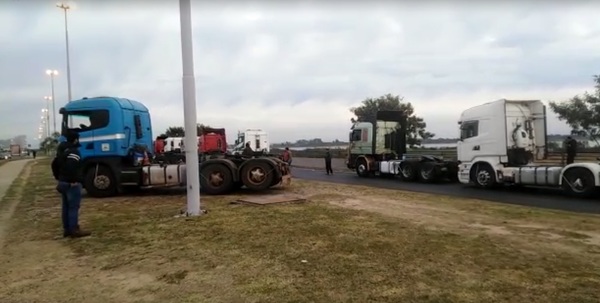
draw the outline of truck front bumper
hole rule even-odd
[[[469,184],[470,182],[470,172],[471,168],[470,165],[464,164],[460,164],[459,166],[458,175],[458,179],[460,183],[465,184]]]

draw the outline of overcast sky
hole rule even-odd
[[[461,111],[471,106],[501,98],[559,100],[593,89],[592,75],[600,73],[600,23],[597,18],[600,5],[590,2],[574,1],[559,5],[557,1],[511,2],[476,6],[466,1],[440,1],[418,6],[411,1],[384,1],[361,5],[332,0],[328,5],[291,1],[276,6],[274,1],[254,2],[222,1],[223,5],[209,4],[205,1],[192,1],[198,122],[226,128],[230,137],[239,129],[262,128],[270,133],[272,142],[319,137],[325,140],[346,139],[351,115],[348,109],[367,97],[375,97],[388,93],[401,95],[411,102],[437,137],[456,137],[457,119]],[[125,97],[141,101],[150,108],[155,135],[171,125],[183,125],[179,10],[178,1],[103,1],[81,0],[70,3],[69,24],[73,98],[107,95]],[[55,7],[56,1],[30,1],[2,0],[0,6],[0,111],[0,139],[22,133],[36,138],[45,95],[50,95],[50,80],[44,71],[49,68],[60,71],[55,83],[57,109],[66,102],[67,94],[64,23],[62,11]],[[553,117],[549,120],[549,133],[567,133],[568,127]]]

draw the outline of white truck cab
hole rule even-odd
[[[261,129],[247,129],[244,131],[238,131],[237,139],[235,141],[235,146],[233,150],[234,153],[237,152],[241,153],[245,147],[245,144],[248,143],[254,152],[259,152],[270,153],[270,144],[268,134],[267,132]]]
[[[540,160],[546,159],[547,152],[546,137],[546,106],[539,100],[511,100],[502,99],[487,103],[467,109],[462,113],[459,121],[460,129],[460,140],[457,146],[457,156],[459,163],[458,179],[462,184],[474,184],[483,188],[490,188],[500,184],[514,184],[551,187],[560,187],[572,195],[586,197],[592,196],[600,185],[600,165],[596,163],[575,163],[565,166],[540,164]]]

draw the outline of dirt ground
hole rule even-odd
[[[250,194],[246,192],[231,196],[203,196],[202,204],[209,214],[196,218],[174,218],[185,206],[185,196],[176,191],[147,192],[110,199],[84,199],[81,224],[95,233],[89,238],[70,240],[60,238],[60,205],[45,165],[32,166],[29,179],[17,183],[3,203],[18,201],[0,257],[0,302],[387,302],[600,302],[600,216],[575,214],[425,194],[294,180],[291,187],[272,191],[307,197],[307,203],[263,206],[231,205],[231,201]]]

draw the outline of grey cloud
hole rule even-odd
[[[255,23],[243,25],[234,21],[242,16],[231,10],[223,9],[208,11],[212,4],[202,2],[195,7],[194,20],[195,54],[198,97],[201,102],[215,102],[232,106],[241,104],[250,99],[260,99],[264,106],[286,102],[297,105],[309,100],[338,100],[349,107],[366,97],[390,93],[420,97],[424,106],[430,98],[454,92],[466,94],[484,88],[494,88],[498,91],[513,89],[524,89],[528,86],[547,87],[566,87],[591,82],[589,76],[597,68],[598,56],[568,56],[556,52],[542,56],[537,52],[562,37],[549,24],[561,15],[556,12],[547,19],[530,6],[498,12],[493,8],[482,6],[470,11],[458,4],[446,10],[404,5],[389,6],[385,1],[375,5],[377,12],[355,8],[333,11],[331,7],[300,10],[301,5],[284,5],[265,10],[266,3],[247,4],[263,14]],[[177,4],[161,5],[155,4],[144,10],[130,3],[116,11],[108,4],[95,4],[94,13],[84,10],[91,1],[79,1],[80,10],[71,19],[72,78],[74,97],[81,97],[93,94],[120,94],[157,105],[181,99],[181,67],[178,20],[170,15],[178,12]],[[27,21],[35,19],[39,23],[19,21],[9,28],[21,28],[18,34],[14,34],[8,47],[2,47],[1,65],[6,72],[0,74],[0,85],[2,102],[17,98],[29,107],[4,107],[2,113],[9,117],[1,123],[8,123],[21,109],[37,113],[50,87],[43,70],[53,67],[61,72],[56,82],[58,99],[66,100],[64,39],[60,14],[51,7],[28,14]],[[262,56],[250,54],[248,49],[271,39],[276,42],[277,51]],[[37,129],[37,114],[31,114],[30,122],[19,124],[24,133]],[[496,39],[487,50],[482,40],[487,34]],[[281,13],[291,7],[295,9],[293,15]],[[433,128],[436,123],[428,121]]]

